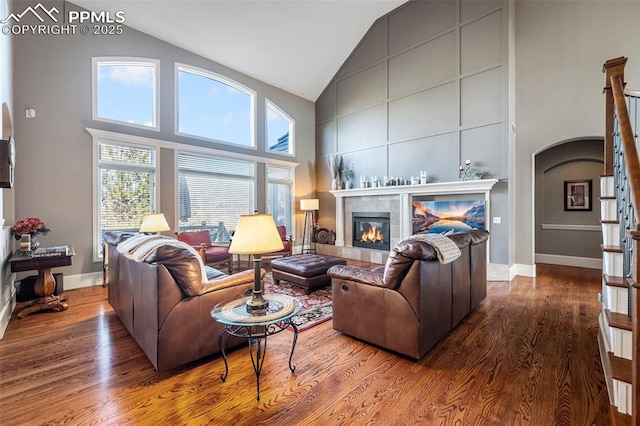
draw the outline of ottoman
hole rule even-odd
[[[316,288],[329,284],[332,280],[327,274],[328,269],[332,266],[337,265],[346,265],[346,261],[343,259],[315,254],[301,254],[279,258],[271,261],[272,275],[276,286],[280,280],[284,280],[304,288],[307,295]]]

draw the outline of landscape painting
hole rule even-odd
[[[412,207],[413,217],[412,221],[413,227],[413,234],[436,233],[454,233],[472,229],[485,229],[485,200],[449,200],[445,201],[414,201]]]

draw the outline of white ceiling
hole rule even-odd
[[[270,84],[310,100],[315,101],[376,19],[394,9],[407,0],[154,0],[72,0],[77,4],[90,10],[114,12],[120,10],[125,12],[126,25]]]

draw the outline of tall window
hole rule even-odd
[[[223,242],[229,240],[229,232],[235,229],[240,215],[254,212],[255,186],[255,166],[254,162],[184,153],[180,153],[178,157],[178,210],[180,231],[192,229],[208,229],[211,234],[212,240]]]
[[[292,221],[292,214],[293,206],[292,197],[293,169],[281,167],[267,165],[267,182],[268,186],[267,197],[267,209],[268,213],[272,214],[277,225],[286,225],[288,232],[293,232]]]
[[[230,143],[248,147],[254,147],[254,102],[255,94],[249,89],[237,83],[212,73],[183,66],[177,66],[177,125],[178,133],[218,141]]]
[[[273,103],[266,101],[266,119],[267,149],[268,151],[293,154],[294,140],[294,121],[285,113]]]
[[[154,148],[126,145],[110,141],[98,141],[98,171],[97,192],[98,198],[97,221],[97,233],[94,243],[96,258],[101,258],[102,249],[103,233],[112,230],[137,232],[140,227],[144,215],[155,210],[156,153]]]
[[[158,102],[158,75],[159,61],[148,60],[93,58],[93,119],[114,122],[131,126],[158,130],[157,116]]]

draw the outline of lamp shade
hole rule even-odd
[[[141,233],[152,233],[168,231],[170,230],[170,228],[166,220],[166,219],[162,213],[154,213],[152,214],[148,214],[143,217],[142,224],[139,231]]]
[[[261,254],[279,251],[284,248],[283,243],[271,214],[254,214],[252,215],[241,215],[230,245],[229,252],[233,254]]]
[[[300,201],[300,209],[304,211],[312,211],[319,210],[319,199],[303,199],[301,200]]]

